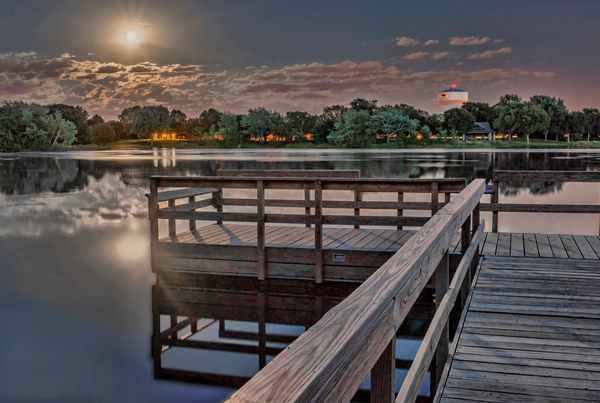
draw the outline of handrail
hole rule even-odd
[[[396,403],[411,403],[415,401],[433,357],[445,326],[447,326],[450,313],[455,304],[460,291],[465,289],[461,286],[465,280],[470,284],[474,269],[478,265],[479,255],[480,243],[484,233],[485,223],[482,221],[471,241],[470,245],[462,259],[455,273],[451,284],[444,296],[432,320],[428,330],[413,361],[408,373],[396,398]]]
[[[389,364],[392,360],[397,330],[439,264],[446,259],[452,236],[460,228],[469,235],[469,229],[464,224],[469,222],[472,212],[476,211],[485,189],[484,180],[476,179],[435,215],[391,258],[342,303],[328,312],[320,321],[301,336],[231,397],[229,402],[300,402],[313,401],[346,402],[351,399],[369,371],[374,369],[389,376],[372,377],[372,389],[385,401],[392,401],[394,384],[392,368]]]
[[[481,211],[492,211],[492,232],[498,232],[499,212],[571,213],[588,214],[600,214],[600,205],[531,204],[499,203],[499,183],[508,181],[525,182],[600,182],[600,171],[526,171],[498,170],[493,173],[493,183],[491,191],[490,203],[482,203],[481,207]]]

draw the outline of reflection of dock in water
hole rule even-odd
[[[304,281],[280,280],[268,280],[260,284],[256,281],[239,281],[206,277],[203,288],[182,288],[154,286],[152,295],[153,327],[152,347],[155,377],[161,379],[176,380],[236,389],[241,387],[278,354],[282,352],[302,334],[321,319],[323,315],[342,301],[359,286],[354,283],[337,283],[318,285]],[[429,288],[420,297],[411,313],[397,333],[398,355],[394,365],[401,371],[409,368],[418,343],[422,339],[435,311],[433,289]],[[356,397],[362,401],[368,401],[369,394],[368,385],[363,385]]]

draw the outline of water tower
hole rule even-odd
[[[445,110],[452,108],[461,106],[468,101],[468,92],[456,88],[456,85],[452,85],[451,88],[438,93],[438,102],[444,106]]]

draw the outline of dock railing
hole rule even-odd
[[[438,379],[448,355],[449,347],[448,312],[462,286],[461,279],[467,279],[466,284],[470,285],[469,274],[478,256],[479,238],[484,226],[479,224],[479,202],[485,190],[484,180],[476,179],[432,217],[410,240],[343,302],[331,310],[316,324],[301,336],[230,398],[230,402],[346,402],[350,401],[369,372],[371,372],[371,402],[391,402],[395,400],[395,353],[396,333],[430,278],[434,276],[437,312],[417,357],[409,374],[412,379],[407,387],[402,389],[397,402],[410,402],[421,387],[423,378],[435,351],[438,358],[433,380]],[[449,289],[448,252],[452,237],[460,228],[463,235],[463,259]]]
[[[500,182],[600,182],[600,171],[508,171],[500,170],[493,173],[493,185],[491,189],[491,196],[490,203],[482,203],[481,207],[481,211],[492,211],[492,232],[498,232],[499,212],[505,212],[550,213],[577,213],[600,214],[600,204],[592,205],[538,204],[529,204],[499,203]]]
[[[352,225],[356,228],[365,225],[400,229],[404,226],[419,227],[427,223],[430,217],[404,215],[405,210],[426,210],[433,215],[450,201],[450,193],[456,193],[465,188],[465,179],[378,179],[303,177],[220,177],[152,177],[149,198],[149,216],[151,223],[152,270],[158,271],[179,259],[231,260],[249,262],[248,267],[256,262],[251,272],[238,273],[240,268],[231,266],[232,274],[254,275],[263,281],[267,276],[267,263],[276,257],[276,263],[314,265],[311,276],[318,284],[324,281],[324,263],[336,262],[333,250],[323,250],[323,225]],[[212,221],[218,224],[233,222],[248,224],[256,223],[256,247],[243,246],[199,245],[163,242],[159,241],[159,220],[168,220],[168,237],[178,237],[177,220],[188,221],[190,229],[195,229],[197,220]],[[314,249],[298,249],[290,251],[267,247],[265,227],[267,223],[282,225],[314,225]],[[266,193],[273,190],[303,190],[310,193],[309,199],[269,198]],[[366,193],[391,193],[397,196],[397,201],[362,201],[362,195]],[[430,193],[430,202],[404,202],[405,193]],[[255,197],[231,197],[231,193],[242,190],[255,190]],[[334,198],[338,192],[352,192],[355,200],[340,200]],[[386,215],[361,215],[364,210],[388,210]],[[304,208],[304,214],[289,213],[286,208]],[[246,212],[226,210],[230,207],[251,209]],[[358,262],[363,254],[352,250],[354,259]],[[158,193],[160,188],[184,188],[179,190],[169,190]],[[325,198],[324,192],[333,191],[333,197]],[[211,198],[196,200],[200,195],[207,195]],[[445,194],[444,202],[439,202],[440,194]],[[160,206],[159,202],[167,202],[167,206]],[[184,204],[175,203],[183,198]],[[198,211],[208,207],[211,211]],[[279,211],[267,210],[280,207]]]

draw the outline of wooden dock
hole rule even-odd
[[[567,402],[600,401],[600,263],[599,259],[564,258],[485,256],[460,324],[451,361],[435,400],[448,403],[469,401],[490,402]]]
[[[176,336],[179,329],[205,313],[206,303],[178,313],[177,308],[204,294],[184,289],[203,286],[212,281],[234,282],[243,288],[250,282],[258,287],[258,296],[244,297],[252,317],[260,306],[259,322],[267,316],[266,289],[280,281],[297,281],[318,291],[337,282],[354,281],[357,288],[266,365],[263,346],[257,349],[262,370],[230,398],[231,402],[310,401],[347,402],[354,397],[370,372],[370,400],[374,402],[412,402],[430,398],[418,396],[428,374],[434,401],[523,401],[600,401],[600,269],[600,236],[497,232],[499,215],[508,212],[600,213],[600,206],[558,205],[528,205],[500,203],[500,182],[561,181],[600,182],[599,172],[495,172],[491,188],[478,178],[467,186],[460,180],[361,179],[349,173],[308,173],[303,177],[291,177],[285,170],[268,177],[258,170],[244,175],[224,171],[217,177],[186,178],[152,177],[149,199],[152,247],[152,266],[157,275],[155,316],[171,315],[170,329],[154,328],[153,355],[160,365],[160,350],[175,346],[204,347]],[[403,384],[396,388],[396,341],[416,302],[425,295],[435,312]],[[485,233],[480,211],[492,211],[492,233]],[[227,306],[230,293],[219,294],[220,305]],[[480,201],[485,193],[491,194],[489,203]],[[167,369],[163,377],[180,374]],[[259,334],[251,337],[265,341],[265,335]],[[418,202],[409,193],[422,194]],[[370,192],[383,195],[366,199]],[[452,344],[450,333],[457,329]],[[225,318],[219,313],[213,321]]]

